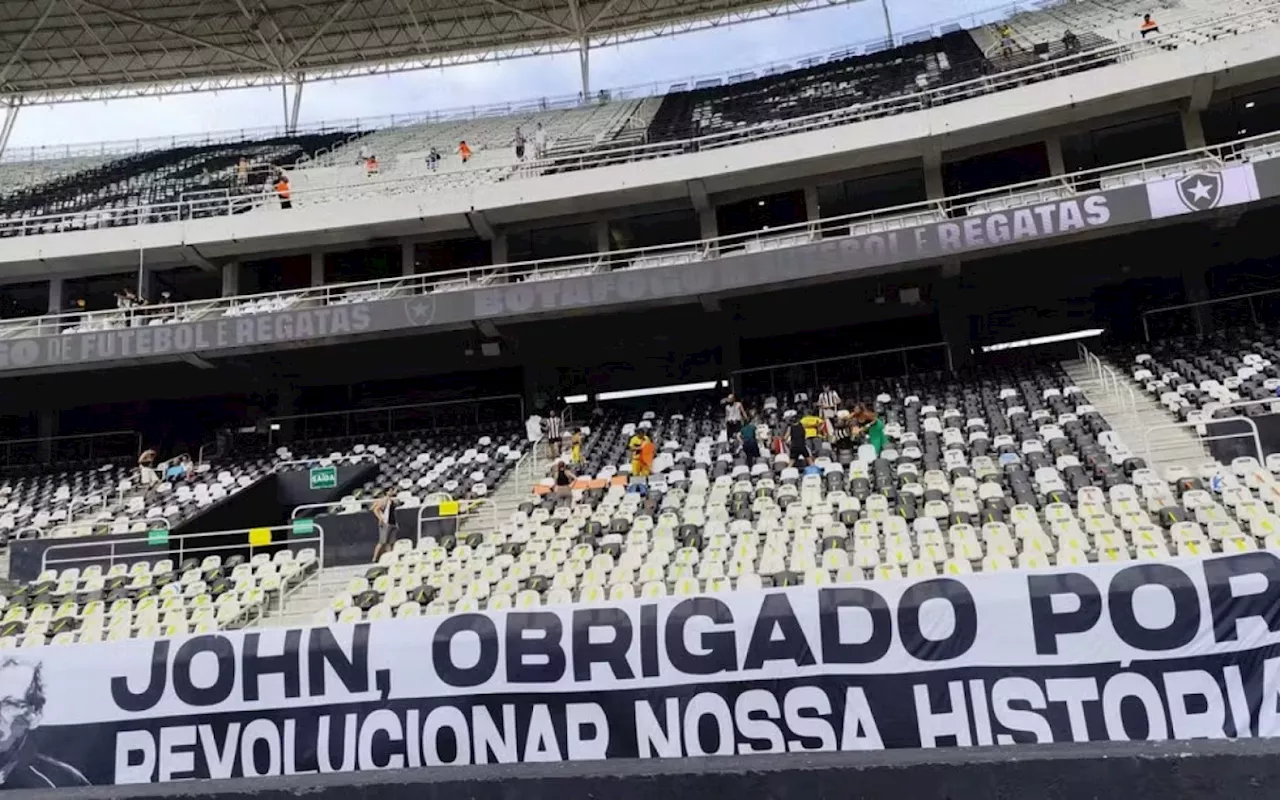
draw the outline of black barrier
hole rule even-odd
[[[146,533],[110,534],[76,538],[68,537],[11,540],[8,579],[27,582],[34,581],[41,572],[45,552],[51,548],[58,548],[50,559],[77,559],[76,567],[98,562],[105,567],[111,560],[152,561],[172,557],[177,552],[176,543],[183,536],[213,532],[233,532],[224,537],[210,537],[201,541],[201,548],[234,548],[243,543],[242,531],[258,527],[287,526],[292,508],[302,504],[331,502],[367,481],[379,468],[372,463],[338,465],[336,485],[330,489],[310,489],[307,469],[266,475],[253,484],[212,504],[196,516],[172,530],[166,539],[149,545]],[[368,560],[372,552],[371,543],[358,561],[337,563],[357,563]],[[325,527],[327,549],[330,529]]]
[[[1142,743],[1029,745],[961,750],[903,751],[732,756],[650,761],[558,763],[386,771],[357,774],[311,775],[153,785],[34,790],[18,795],[38,800],[143,800],[180,797],[195,800],[425,800],[589,800],[667,800],[1076,800],[1264,800],[1274,799],[1280,776],[1280,744],[1273,740]]]

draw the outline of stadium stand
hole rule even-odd
[[[91,227],[108,227],[123,223],[139,207],[179,203],[190,194],[222,196],[221,208],[227,207],[231,195],[251,192],[259,194],[272,166],[292,163],[303,154],[328,145],[342,134],[319,134],[260,141],[154,151],[105,162],[35,184],[28,179],[13,192],[6,180],[4,196],[0,197],[0,214],[13,221],[59,213],[98,212]],[[241,159],[248,159],[250,168],[241,184],[236,171]],[[202,215],[210,212],[195,201],[187,214]],[[176,211],[171,217],[151,221],[170,221],[180,218]]]
[[[984,74],[983,55],[967,32],[956,32],[922,43],[906,45],[882,52],[830,60],[819,64],[804,64],[789,72],[744,80],[726,86],[718,84],[690,87],[680,84],[671,87],[648,128],[649,143],[727,134],[749,127],[842,109],[858,104],[891,99],[945,84],[971,80]]]
[[[886,422],[886,450],[833,453],[829,443],[811,465],[793,464],[781,453],[750,464],[725,434],[718,410],[703,403],[676,411],[608,412],[594,418],[571,502],[550,493],[526,500],[492,536],[400,541],[378,564],[351,579],[318,619],[348,621],[500,609],[797,585],[821,585],[949,574],[1241,552],[1280,545],[1280,520],[1269,505],[1280,499],[1280,484],[1253,461],[1165,479],[1128,450],[1081,392],[1059,368],[1025,368],[987,372],[966,380],[944,379],[847,387],[845,397],[871,397]],[[647,429],[662,448],[652,478],[629,483],[627,441],[637,429]],[[779,430],[797,411],[763,397],[770,430]],[[1229,485],[1217,499],[1204,489],[1215,474]]]
[[[728,82],[708,80],[692,87],[677,83],[661,98],[611,100],[604,95],[581,107],[460,121],[410,123],[372,132],[340,131],[264,140],[146,152],[101,163],[90,160],[74,173],[75,162],[46,167],[9,166],[0,171],[0,237],[163,221],[274,206],[271,193],[262,191],[266,171],[254,169],[251,198],[233,202],[242,192],[234,167],[242,155],[256,165],[293,165],[292,189],[318,203],[351,198],[346,188],[367,181],[372,192],[382,180],[431,177],[419,190],[439,191],[510,179],[685,152],[690,138],[711,137],[703,146],[729,145],[742,136],[781,135],[780,124],[833,115],[830,124],[864,118],[863,109],[876,109],[873,116],[908,111],[1113,63],[1120,55],[1106,49],[1112,41],[1131,43],[1147,4],[1117,0],[1088,0],[1027,11],[1011,19],[1016,49],[983,47],[991,33],[984,29],[948,32],[939,37],[859,54],[838,51],[825,60],[809,59],[794,69],[760,76],[748,70]],[[1280,4],[1270,0],[1234,0],[1226,4],[1189,3],[1161,10],[1163,31],[1179,31],[1158,41],[1166,48],[1199,43],[1258,29],[1280,21]],[[541,164],[516,159],[513,144],[517,127],[529,140],[530,150],[537,124],[543,123],[548,142]],[[1022,69],[1012,82],[986,81],[985,74]],[[377,156],[378,174],[370,181],[360,154]],[[476,156],[464,165],[456,155],[460,141],[467,141]],[[1060,40],[1069,29],[1078,43],[1068,48]],[[934,91],[954,85],[970,87],[943,95]],[[433,146],[442,158],[430,163],[426,156]],[[52,214],[72,216],[61,220],[39,219]],[[1101,53],[1104,57],[1079,58],[1081,53]],[[128,210],[147,205],[146,214]]]

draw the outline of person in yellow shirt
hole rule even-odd
[[[571,463],[575,465],[580,465],[581,461],[582,429],[575,429],[571,438]]]
[[[631,474],[634,476],[639,476],[642,470],[641,457],[641,449],[644,442],[645,435],[643,430],[637,430],[631,437],[628,442],[628,450],[631,455]]]

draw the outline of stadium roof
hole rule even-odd
[[[2,0],[0,22],[0,99],[42,103],[291,83],[314,78],[334,78],[580,49],[585,41],[592,47],[847,3],[857,0]]]

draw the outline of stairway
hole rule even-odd
[[[343,592],[353,578],[364,576],[371,564],[359,564],[322,569],[290,593],[281,604],[275,604],[255,627],[296,627],[314,624],[316,614],[329,606],[335,596]],[[488,534],[498,529],[530,495],[535,476],[532,471],[537,465],[537,458],[527,452],[524,457],[497,486],[493,494],[460,524],[459,541],[474,533]]]
[[[1167,426],[1177,421],[1122,370],[1116,369],[1121,389],[1117,392],[1109,381],[1105,384],[1091,372],[1085,360],[1062,362],[1063,369],[1100,413],[1110,422],[1114,430],[1133,453],[1163,474],[1169,466],[1183,466],[1193,468],[1211,458],[1191,428],[1162,428],[1146,436],[1146,431],[1159,426]]]

